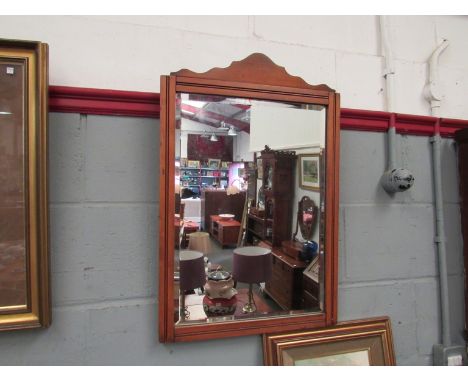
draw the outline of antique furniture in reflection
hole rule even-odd
[[[464,290],[465,302],[465,341],[468,341],[468,264],[468,129],[460,129],[455,134],[455,139],[458,144],[459,187],[461,218],[463,242],[464,264],[465,286]]]
[[[343,322],[333,327],[323,329],[281,334],[263,335],[263,343],[264,365],[269,366],[395,366],[395,357],[390,319],[385,317],[372,318]]]
[[[281,246],[281,242],[290,238],[292,213],[292,201],[294,194],[294,173],[296,156],[294,151],[281,151],[271,150],[267,145],[256,162],[261,164],[262,169],[258,172],[261,174],[260,185],[257,207],[264,209],[262,213],[252,211],[248,214],[247,221],[247,243],[252,243],[256,240],[261,240],[269,243],[274,246]]]
[[[271,260],[272,262],[272,277],[265,285],[265,292],[280,306],[285,310],[302,309],[302,300],[303,272],[307,265],[305,262],[291,257],[287,255],[279,248],[273,248]]]
[[[288,74],[284,68],[277,65],[263,54],[255,53],[241,61],[236,61],[226,68],[215,68],[203,73],[195,73],[186,69],[161,77],[161,137],[160,162],[161,168],[160,201],[159,294],[159,339],[163,342],[200,340],[321,327],[334,324],[337,316],[337,274],[338,225],[339,121],[339,94],[325,85],[310,85],[300,78]],[[296,119],[293,130],[289,121],[276,126],[265,124],[264,136],[269,138],[263,140],[262,145],[249,150],[258,153],[266,144],[280,151],[278,139],[275,146],[266,140],[277,137],[279,132],[286,136],[295,138],[300,145],[302,133],[314,138],[323,153],[324,181],[320,191],[322,214],[320,231],[324,238],[321,244],[321,269],[325,272],[320,286],[323,297],[320,311],[295,311],[273,309],[275,314],[261,315],[254,313],[231,317],[213,322],[207,319],[195,322],[180,322],[173,317],[177,301],[173,298],[178,287],[174,279],[175,262],[178,256],[174,244],[174,189],[176,146],[176,131],[183,115],[181,108],[183,97],[190,101],[229,103],[234,97],[242,107],[247,102],[257,103],[260,109],[263,103],[279,104],[281,111],[295,111],[295,115],[315,111],[312,123],[303,123],[301,118]],[[203,226],[206,231],[210,216],[222,213],[233,213],[240,222],[245,196],[242,197],[238,214],[230,207],[219,211],[217,203],[208,205],[206,189],[202,217]],[[274,183],[274,172],[263,174],[266,187]],[[284,224],[291,226],[293,218],[290,211],[290,219],[284,219]],[[290,239],[291,231],[290,227],[288,233],[280,241]],[[266,199],[276,191],[272,191],[264,193]],[[228,196],[224,190],[224,197],[233,198],[242,194]],[[270,204],[271,210],[275,214],[275,204]],[[250,187],[247,193],[258,191]],[[238,301],[243,294],[239,288]],[[271,115],[264,112],[263,117]]]
[[[189,243],[189,235],[198,231],[199,229],[199,224],[194,222],[188,221],[184,221],[183,226],[183,231],[181,239],[181,248],[183,249],[188,247]]]
[[[318,277],[315,279],[307,275],[303,274],[302,277],[302,299],[300,305],[302,309],[318,309],[320,306],[320,302],[318,297],[320,292],[319,286]]]
[[[304,240],[308,241],[312,240],[313,235],[317,219],[318,209],[313,200],[312,200],[307,196],[303,196],[298,203],[298,207],[296,227],[295,232],[293,236],[293,240],[295,240],[298,232],[298,227],[300,227],[301,234]]]
[[[48,44],[37,42],[0,39],[0,331],[44,327],[50,326],[51,314],[49,278],[48,229],[47,156],[48,86]]]
[[[317,254],[318,244],[312,241],[316,223],[317,223],[318,207],[316,206],[314,201],[307,196],[303,196],[298,203],[295,231],[291,240],[283,241],[282,244],[283,251],[288,255],[296,259],[310,261]],[[300,227],[301,234],[305,242],[298,241],[297,236],[299,228]]]
[[[269,249],[260,247],[241,247],[235,249],[233,253],[233,277],[236,282],[243,282],[249,284],[249,290],[248,294],[249,298],[248,303],[244,304],[243,311],[245,313],[254,313],[257,309],[254,301],[253,290],[253,284],[257,284],[262,282],[266,282],[270,280],[272,273],[271,251]]]
[[[202,252],[185,250],[179,252],[179,269],[181,301],[180,306],[180,318],[185,320],[189,316],[185,306],[185,292],[205,286],[206,276],[203,256]]]
[[[224,220],[218,215],[213,215],[209,217],[211,222],[210,227],[210,232],[213,238],[220,243],[222,247],[229,246],[235,246],[238,241],[239,232],[241,225],[239,221],[232,219],[228,220]]]
[[[240,193],[231,195],[227,194],[226,190],[221,189],[217,190],[203,189],[201,196],[201,206],[202,226],[204,230],[208,231],[210,228],[210,215],[217,215],[225,213],[231,213],[235,215],[234,219],[240,221],[242,217],[243,210],[246,193],[241,191]]]

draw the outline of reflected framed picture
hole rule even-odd
[[[282,334],[263,335],[264,364],[269,366],[395,366],[395,360],[390,319],[386,317],[373,318],[344,322],[335,326],[321,329]]]
[[[319,277],[320,263],[319,258],[321,257],[317,255],[312,261],[306,268],[303,273],[304,275],[309,277],[317,283],[319,282]]]
[[[263,168],[262,159],[260,158],[256,160],[257,172],[257,179],[262,180],[263,178]]]
[[[229,166],[231,162],[223,161],[221,163],[221,169],[229,169]]]
[[[38,42],[0,39],[0,331],[50,326],[51,316],[49,279],[48,224],[47,161],[48,76],[48,45]]]
[[[298,156],[299,166],[299,187],[303,189],[316,191],[320,191],[320,154],[302,154]]]
[[[219,169],[221,161],[220,159],[208,159],[208,167],[212,169]]]
[[[194,168],[199,168],[200,166],[200,161],[198,160],[188,160],[187,163],[187,167]]]

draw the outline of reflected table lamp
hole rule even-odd
[[[271,277],[272,271],[272,267],[271,250],[267,248],[250,246],[248,247],[242,247],[234,249],[233,262],[233,277],[235,281],[249,283],[248,301],[243,308],[243,313],[252,313],[257,310],[253,296],[253,284],[255,284],[268,281]]]
[[[198,251],[182,250],[179,254],[180,263],[179,264],[180,285],[179,289],[181,297],[180,310],[180,319],[183,320],[189,318],[189,313],[185,306],[185,291],[196,289],[202,287],[206,281],[203,253]]]

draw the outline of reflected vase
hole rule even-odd
[[[305,242],[304,242],[300,256],[300,259],[303,261],[309,262],[313,260],[317,254],[318,252],[318,244],[314,241],[307,241]]]

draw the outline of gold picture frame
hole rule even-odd
[[[302,154],[298,155],[299,169],[299,187],[303,189],[315,191],[320,191],[321,161],[321,155],[318,153],[314,154]]]
[[[219,159],[208,159],[208,168],[216,170],[218,170],[220,167],[221,160]]]
[[[264,364],[269,366],[395,366],[395,359],[390,319],[386,316],[339,323],[335,326],[316,330],[281,334],[263,335]]]
[[[48,109],[48,45],[40,42],[0,39],[0,218],[0,278],[2,282],[0,289],[0,331],[45,327],[51,324],[51,311],[49,282],[48,223],[47,141]]]
[[[198,160],[187,160],[187,167],[192,168],[200,168],[200,161]]]

